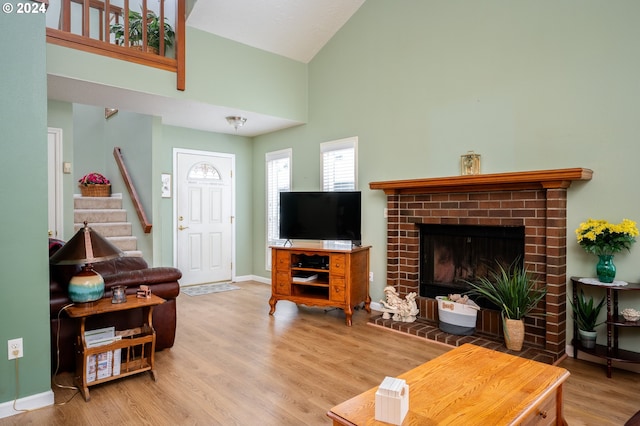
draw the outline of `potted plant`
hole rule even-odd
[[[581,288],[580,294],[576,296],[576,301],[570,301],[574,313],[574,317],[578,328],[581,345],[585,348],[595,348],[596,334],[595,327],[605,322],[604,321],[598,322],[598,317],[605,302],[604,296],[597,305],[594,305],[594,301],[593,297],[586,297],[582,289]]]
[[[147,11],[146,27],[147,35],[147,48],[153,53],[158,54],[160,46],[160,19],[154,11]],[[129,16],[128,18],[129,24],[128,38],[130,47],[142,48],[143,30],[144,20],[140,12],[129,10]],[[116,23],[111,25],[110,32],[115,35],[115,42],[119,45],[124,45],[125,27],[125,23]],[[164,22],[164,45],[165,49],[173,45],[175,33],[170,23]]]
[[[109,179],[97,172],[93,172],[85,175],[78,181],[82,196],[89,197],[106,197],[110,196],[111,190],[111,185]]]
[[[489,272],[488,277],[482,277],[476,282],[467,281],[473,288],[470,293],[485,298],[501,309],[505,342],[508,349],[518,351],[522,349],[524,338],[524,317],[531,313],[546,294],[546,288],[538,288],[534,276],[524,267],[519,266],[517,258],[507,269],[498,261],[498,269]]]
[[[581,224],[576,230],[577,243],[587,252],[597,255],[599,259],[596,269],[598,280],[604,283],[611,283],[615,280],[616,270],[613,260],[613,255],[625,249],[629,251],[639,233],[636,222],[628,219],[624,219],[618,224],[614,224],[604,220],[599,220],[589,219]]]

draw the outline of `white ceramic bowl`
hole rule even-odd
[[[640,318],[640,311],[634,309],[629,308],[622,310],[622,314],[624,318],[628,321],[638,321]]]

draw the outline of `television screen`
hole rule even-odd
[[[280,238],[289,240],[294,239],[321,240],[348,240],[359,246],[361,239],[361,193],[357,191],[351,192],[280,192]]]

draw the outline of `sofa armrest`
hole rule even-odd
[[[174,298],[178,296],[179,292],[179,285],[175,286],[162,286],[162,295],[153,288],[161,284],[171,283],[175,283],[181,278],[182,274],[180,270],[172,267],[154,267],[150,268],[128,271],[104,276],[105,284],[105,290],[109,290],[114,286],[124,286],[132,288],[136,288],[141,285],[147,285],[151,287],[151,291],[166,299]]]

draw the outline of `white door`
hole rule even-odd
[[[181,286],[232,280],[233,226],[233,173],[234,157],[231,155],[181,150],[174,153],[176,184],[176,252],[177,267],[184,273],[180,282]]]
[[[49,237],[59,239],[63,238],[62,219],[62,129],[50,128],[48,130],[48,224],[48,231]]]

